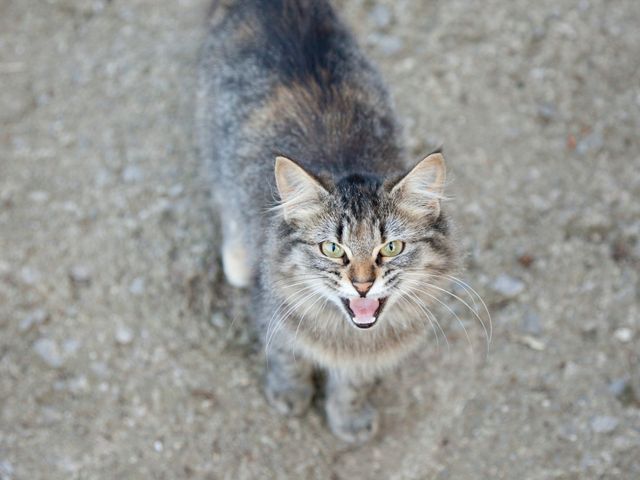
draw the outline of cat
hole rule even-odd
[[[213,200],[222,224],[221,258],[226,280],[234,286],[250,288],[254,296],[250,312],[266,348],[265,394],[271,405],[284,415],[301,415],[309,406],[315,391],[312,376],[316,368],[326,372],[326,419],[334,435],[348,442],[361,443],[376,435],[380,417],[368,398],[378,378],[423,344],[431,317],[428,309],[456,265],[456,249],[449,222],[441,204],[444,197],[445,167],[442,152],[434,152],[408,169],[399,127],[385,85],[329,2],[322,0],[220,0],[212,6],[208,35],[201,50],[197,107],[198,144],[212,183]]]

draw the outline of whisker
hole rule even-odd
[[[399,289],[402,294],[400,299],[408,305],[411,306],[415,314],[419,317],[421,316],[420,312],[414,308],[414,303],[410,302],[411,298],[408,298],[408,294],[403,291]],[[436,346],[439,352],[440,347],[439,342],[439,337],[433,321],[429,315],[427,315],[427,319],[428,319],[434,335],[436,342]]]
[[[409,290],[408,293],[414,300],[419,308],[427,315],[430,320],[433,319],[436,325],[442,334],[447,346],[447,351],[450,352],[450,344],[446,335],[440,323],[435,315],[427,306],[418,296],[414,294],[412,290]]]
[[[447,309],[455,317],[462,328],[464,332],[468,342],[470,348],[473,355],[474,350],[473,346],[469,335],[467,330],[459,316],[445,303],[439,299],[434,295],[431,294],[423,289],[415,287],[409,287],[414,291],[422,293],[428,296],[439,303]],[[413,282],[415,286],[416,285],[420,285],[414,280],[408,280],[409,282]]]
[[[491,342],[491,336],[484,322],[476,310],[469,305],[466,301],[457,295],[450,291],[429,283],[423,286],[432,288],[447,294],[459,301],[473,313],[480,323],[484,331],[487,342],[486,345],[488,355],[489,346]],[[424,272],[420,276],[410,271],[406,274],[413,277],[413,279],[422,278],[425,276],[444,278],[448,278],[450,276],[441,276]],[[490,315],[482,299],[478,294],[478,297],[484,306],[487,312],[490,324],[491,326],[491,320]],[[450,278],[453,280],[459,281],[458,279]],[[474,298],[470,295],[472,299]]]

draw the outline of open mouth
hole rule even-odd
[[[345,308],[349,314],[353,323],[357,328],[364,329],[371,328],[376,322],[386,302],[387,298],[370,298],[352,297],[351,299],[343,298],[342,301]]]

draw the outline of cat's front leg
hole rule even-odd
[[[312,376],[313,371],[311,363],[299,356],[295,357],[291,348],[276,343],[268,346],[265,385],[265,393],[269,402],[279,413],[289,416],[295,416],[303,414],[309,408],[314,392]]]
[[[330,371],[328,376],[327,391],[326,412],[329,425],[334,434],[341,439],[351,443],[362,443],[371,439],[377,433],[379,422],[379,416],[377,411],[367,399],[376,382],[376,378],[351,376],[340,371]]]

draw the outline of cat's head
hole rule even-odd
[[[441,209],[445,179],[444,159],[439,152],[425,158],[406,174],[397,178],[380,178],[375,176],[352,174],[336,180],[328,178],[322,179],[314,177],[293,161],[283,157],[277,157],[275,172],[281,202],[277,208],[283,218],[278,242],[282,248],[279,268],[281,285],[295,300],[297,311],[303,311],[332,302],[356,328],[369,329],[379,322],[394,321],[394,317],[420,316],[426,319],[428,308],[439,291],[430,287],[443,284],[454,265],[454,250],[446,218]]]

